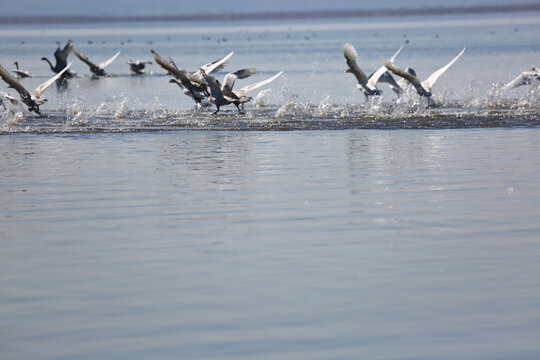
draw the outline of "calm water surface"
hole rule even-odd
[[[469,129],[463,130],[366,130],[291,132],[242,132],[188,131],[117,134],[17,134],[0,136],[0,179],[0,346],[3,359],[256,359],[531,359],[540,357],[540,240],[540,187],[540,129]]]

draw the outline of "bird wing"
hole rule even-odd
[[[207,74],[209,74],[223,69],[225,66],[228,60],[234,53],[235,52],[230,52],[228,55],[211,63],[203,65],[200,69],[204,70]]]
[[[203,70],[207,74],[209,74],[221,70],[226,66],[228,60],[235,52],[230,52],[227,56],[204,65],[199,68],[195,73],[191,74],[190,79],[192,81],[206,86],[204,78],[202,74]]]
[[[417,91],[418,92],[425,92],[425,89],[423,89],[422,84],[419,79],[408,72],[401,69],[394,65],[390,60],[386,59],[380,58],[381,61],[386,68],[396,75],[397,75],[403,78],[413,85]]]
[[[88,65],[88,66],[92,68],[92,67],[96,67],[97,69],[97,65],[96,65],[92,62],[85,56],[77,50],[74,47],[72,50],[75,55],[82,61]]]
[[[73,41],[71,40],[69,40],[61,52],[63,57],[66,58],[68,57],[71,52],[73,48]]]
[[[42,92],[47,88],[63,74],[71,66],[72,62],[70,62],[64,69],[51,78],[40,85],[30,94],[33,97],[31,98],[35,98],[39,99],[41,95]]]
[[[3,99],[5,103],[6,99],[8,101],[12,104],[17,106],[19,103],[19,101],[8,94],[0,91],[0,102],[1,104]]]
[[[438,70],[436,71],[427,79],[422,82],[422,85],[426,90],[431,91],[431,89],[439,77],[463,54],[466,48],[462,48],[464,49],[453,59],[447,64]]]
[[[231,93],[234,86],[235,81],[237,78],[240,79],[244,79],[251,76],[256,73],[256,69],[254,68],[246,68],[248,69],[243,69],[230,73],[225,76],[224,81],[221,88],[222,92],[227,93],[225,94]]]
[[[371,90],[376,90],[376,85],[379,80],[383,74],[388,71],[384,65],[383,65],[376,71],[371,75],[370,76],[366,86]],[[403,46],[401,46],[397,51],[390,59],[389,61],[393,63],[396,57],[400,52],[402,50]],[[388,76],[393,79],[389,73],[385,80],[387,82],[389,81]],[[395,85],[395,80],[394,83]]]
[[[349,67],[349,71],[355,75],[359,84],[365,84],[368,80],[368,78],[362,70],[358,66],[356,62],[358,58],[358,55],[354,47],[349,43],[345,43],[342,48],[346,62]]]
[[[10,87],[14,89],[19,93],[21,97],[30,97],[30,95],[26,89],[1,65],[0,66],[0,76],[9,86]]]
[[[173,62],[166,59],[162,57],[156,52],[154,50],[150,50],[157,64],[159,64],[163,68],[172,74],[175,78],[179,80],[184,84],[190,83],[190,81],[187,75],[187,71],[183,69],[179,69]]]
[[[256,89],[270,83],[276,79],[284,73],[285,72],[281,71],[280,72],[273,76],[265,80],[255,83],[246,86],[235,92],[237,96],[245,96],[247,93]]]
[[[516,77],[516,78],[505,85],[504,88],[508,89],[512,89],[523,85],[527,85],[531,84],[533,80],[540,80],[540,74],[535,72],[522,72],[521,74]]]
[[[101,69],[103,69],[111,63],[118,57],[121,52],[122,51],[118,51],[116,54],[109,59],[102,63],[97,66]]]

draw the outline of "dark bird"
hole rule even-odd
[[[90,70],[96,77],[100,77],[107,76],[107,74],[104,69],[117,58],[121,51],[119,51],[113,56],[109,59],[102,63],[98,65],[97,65],[92,62],[85,56],[74,48],[72,50],[73,52],[78,58],[89,66]]]
[[[126,62],[130,67],[131,74],[138,75],[144,74],[145,65],[148,64],[152,64],[152,62],[150,61],[141,61],[139,60],[135,61],[131,60],[127,60]]]
[[[54,73],[58,73],[65,69],[67,65],[68,56],[69,56],[73,48],[73,44],[72,40],[69,40],[62,50],[60,42],[57,41],[58,47],[54,53],[55,61],[56,59],[56,63],[54,67],[47,57],[42,57],[41,60],[47,62]],[[63,76],[64,79],[74,77],[76,74],[68,69]]]

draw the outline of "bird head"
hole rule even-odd
[[[416,77],[417,77],[415,70],[411,68],[406,68],[406,71],[410,74]]]

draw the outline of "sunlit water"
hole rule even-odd
[[[88,70],[77,59],[73,69],[84,77],[71,80],[68,92],[48,88],[42,118],[11,110],[1,115],[0,156],[0,359],[530,359],[540,358],[540,186],[540,108],[538,87],[528,86],[501,94],[499,86],[540,61],[539,24],[534,16],[516,13],[511,22],[502,16],[370,20],[367,24],[322,23],[215,25],[205,33],[202,28],[133,26],[97,29],[2,30],[0,63],[7,66],[15,59],[38,76],[22,81],[31,88],[50,76],[40,56],[53,56],[54,40],[72,38],[81,52],[103,60],[121,48],[123,56],[109,67],[118,77],[87,80]],[[234,51],[228,70],[255,65],[260,70],[253,82],[285,70],[257,106],[249,103],[243,116],[232,107],[213,117],[211,108],[197,110],[154,64],[150,75],[130,78],[125,60],[132,58],[150,59],[149,47],[190,69]],[[391,54],[408,38],[397,64],[414,64],[418,73],[429,75],[467,45],[466,53],[433,88],[438,106],[430,108],[413,96],[397,101],[387,86],[381,99],[364,100],[350,74],[345,74],[341,43],[353,42],[367,71],[376,69],[378,56]]]

